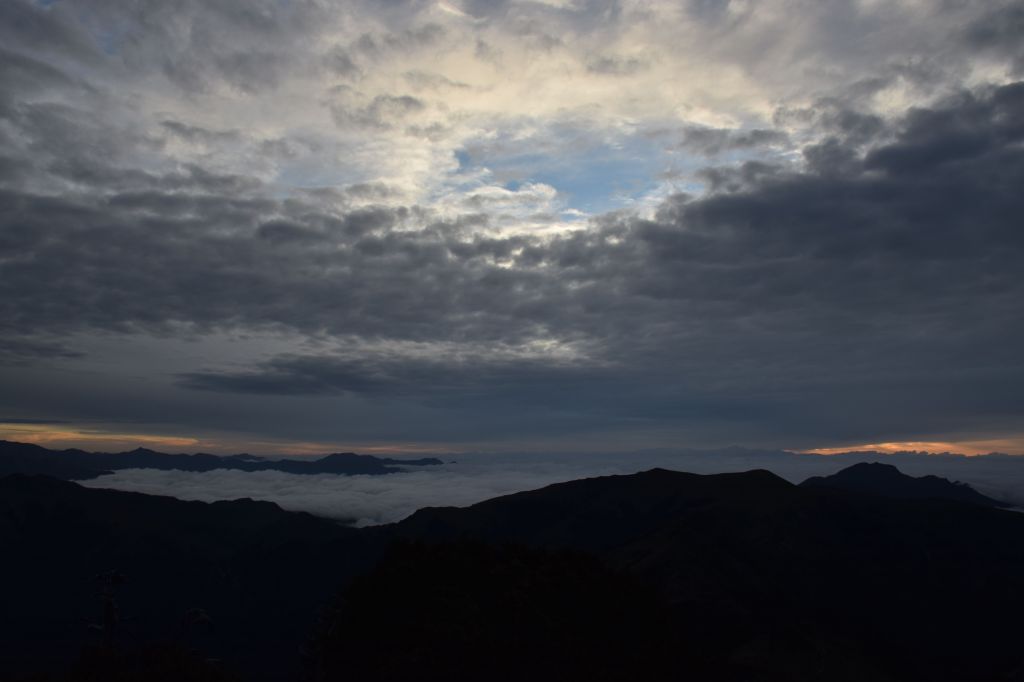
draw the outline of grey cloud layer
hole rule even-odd
[[[5,190],[2,205],[6,324],[26,328],[145,326],[170,321],[204,324],[286,324],[301,330],[383,334],[398,338],[478,338],[543,335],[590,338],[631,326],[642,314],[687,305],[708,313],[759,302],[761,310],[787,306],[797,294],[812,305],[889,306],[928,304],[915,296],[923,288],[942,303],[977,292],[982,283],[994,302],[1020,285],[1012,264],[1024,242],[1018,223],[1024,83],[964,95],[941,107],[911,111],[893,142],[871,147],[865,156],[835,137],[803,150],[813,163],[805,173],[764,166],[739,189],[696,200],[668,199],[651,221],[616,213],[599,219],[592,227],[553,237],[480,235],[473,229],[487,223],[487,215],[467,216],[465,221],[433,219],[429,210],[380,207],[346,211],[302,199],[274,200],[246,193],[241,181],[189,168],[182,174],[125,178],[141,185],[128,191],[52,196]]]
[[[934,108],[913,110],[897,125],[895,137],[865,149],[836,136],[806,149],[808,171],[767,167],[708,197],[668,199],[650,221],[623,214],[605,216],[586,229],[552,237],[490,236],[476,231],[486,215],[463,222],[432,217],[430,210],[398,208],[332,209],[311,199],[273,200],[239,190],[235,179],[198,172],[146,177],[136,190],[54,197],[6,189],[0,202],[2,265],[0,304],[5,335],[23,347],[67,353],[23,332],[54,336],[84,330],[165,332],[183,324],[195,329],[284,327],[303,333],[422,343],[456,342],[478,350],[425,358],[339,353],[305,357],[281,357],[239,372],[201,370],[182,377],[184,386],[212,390],[290,394],[344,392],[463,396],[463,402],[511,403],[537,392],[584,405],[604,404],[621,418],[686,419],[689,404],[703,401],[723,413],[746,411],[753,398],[773,407],[753,420],[816,415],[825,431],[847,420],[854,431],[879,400],[905,406],[900,419],[919,428],[968,425],[972,418],[1024,409],[1019,397],[1022,276],[1021,187],[1024,183],[1024,83],[962,94]],[[485,344],[519,345],[547,341],[574,349],[566,359],[488,357]]]
[[[966,54],[1019,70],[1020,51],[1006,32],[1021,19],[1020,3],[993,3],[987,11],[951,7],[934,19],[935,34],[950,36],[939,49],[926,31],[914,32],[904,48],[883,26],[907,24],[910,9],[851,15],[850,3],[819,3],[810,15],[820,33],[789,36],[807,49],[842,34],[871,35],[884,60],[840,39],[820,57],[845,78],[841,86],[785,101],[767,127],[672,124],[668,145],[723,162],[696,173],[707,193],[668,195],[653,211],[623,210],[553,230],[505,229],[527,207],[549,200],[546,185],[473,187],[451,201],[398,203],[404,194],[384,178],[329,188],[287,188],[281,179],[308,172],[294,160],[319,148],[311,133],[236,121],[244,106],[218,116],[183,116],[179,102],[220,102],[288,88],[290,74],[332,74],[319,105],[339,134],[381,143],[372,165],[386,163],[389,135],[413,136],[450,164],[455,150],[430,146],[480,113],[457,97],[487,89],[401,63],[397,90],[378,93],[369,83],[392,64],[436,49],[439,63],[469,22],[448,24],[430,3],[352,3],[346,15],[313,3],[90,3],[84,24],[62,2],[50,10],[19,0],[0,5],[0,149],[0,362],[5,368],[76,362],[75,336],[197,336],[217,332],[294,334],[319,346],[236,364],[211,363],[173,374],[180,394],[301,398],[311,396],[402,401],[448,414],[448,437],[471,421],[502,433],[575,433],[597,428],[699,429],[705,438],[881,440],[926,433],[979,434],[1021,431],[1023,317],[1024,83],[985,85],[962,69]],[[608,86],[664,68],[649,52],[600,51],[600,41],[662,6],[596,1],[563,8],[512,2],[452,3],[481,35],[475,52],[498,64],[514,46],[539,46]],[[688,9],[710,45],[747,37],[708,56],[757,74],[757,50],[788,4],[741,12],[727,3],[698,2]],[[936,94],[900,112],[859,105],[896,84]],[[523,110],[485,119],[541,127],[548,113]],[[336,39],[330,34],[358,14],[367,24]],[[119,77],[136,88],[155,79],[165,91],[114,88]],[[914,49],[924,49],[929,59],[904,59]],[[160,105],[140,115],[141,100]]]

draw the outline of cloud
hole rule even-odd
[[[179,324],[198,331],[278,328],[335,338],[316,353],[282,355],[243,369],[211,368],[181,374],[184,388],[270,394],[386,393],[436,402],[441,391],[449,405],[551,404],[546,395],[591,409],[594,423],[637,419],[673,426],[738,420],[763,436],[787,428],[818,436],[880,440],[867,427],[923,432],[952,424],[967,429],[985,415],[1019,413],[1014,339],[1022,332],[1015,309],[1022,296],[1019,187],[1024,175],[1019,112],[1024,84],[965,92],[933,107],[913,109],[879,141],[866,146],[836,138],[804,148],[812,162],[805,169],[744,167],[703,198],[668,198],[648,220],[624,212],[596,218],[588,227],[554,235],[490,235],[425,208],[331,206],[314,196],[277,201],[252,191],[239,179],[192,169],[163,176],[130,174],[101,197],[75,193],[54,197],[7,190],[3,204],[5,259],[0,304],[7,333],[33,328],[52,334],[87,331],[167,333]],[[383,357],[360,339],[454,349],[427,359],[396,350]],[[486,349],[536,349],[529,361],[507,362]],[[816,155],[825,147],[844,162],[825,163]],[[573,347],[571,367],[554,352]],[[880,405],[891,403],[900,413],[878,414]],[[342,351],[353,339],[360,351]]]
[[[163,149],[163,159],[146,145],[161,120],[170,119],[188,128],[213,130],[240,125],[268,138],[316,138],[302,153],[302,164],[263,163],[263,171],[284,189],[298,184],[339,184],[386,180],[422,200],[453,180],[452,155],[500,131],[521,140],[555,137],[559,123],[571,119],[608,135],[647,131],[668,124],[763,129],[778,101],[795,107],[823,97],[839,97],[856,83],[879,83],[861,103],[892,114],[893,102],[924,101],[976,77],[963,74],[964,65],[978,63],[979,76],[1014,58],[1000,33],[1019,13],[1018,3],[1000,2],[957,6],[935,3],[823,3],[812,8],[787,0],[753,4],[690,2],[467,3],[463,4],[351,2],[340,8],[307,0],[203,3],[190,0],[133,2],[89,0],[74,10],[65,4],[16,0],[6,4],[0,25],[5,34],[5,70],[33,74],[6,92],[26,105],[42,88],[78,115],[101,111],[104,119],[87,139],[116,139],[134,166],[160,166],[166,161],[217,163],[225,173],[250,173],[256,161],[251,153],[222,151],[214,162],[199,149]],[[926,85],[910,75],[924,63],[933,75]],[[137,145],[123,142],[128,129],[142,136]]]
[[[724,152],[762,147],[781,146],[789,142],[788,135],[784,131],[757,128],[749,130],[741,131],[701,127],[688,127],[683,131],[680,146],[690,151],[707,156],[716,156]]]
[[[13,0],[0,9],[0,340],[0,372],[6,385],[28,386],[0,409],[75,420],[129,413],[136,424],[165,424],[175,414],[181,430],[256,431],[270,439],[306,430],[331,439],[399,431],[403,440],[555,439],[569,444],[627,433],[663,444],[737,441],[789,446],[1019,434],[1021,368],[1014,340],[1021,336],[1022,87],[1014,75],[1018,57],[1001,27],[1014,26],[1020,3],[800,3],[795,3],[466,2],[445,11],[435,3],[123,2],[41,3]],[[158,347],[147,359],[131,358],[131,349]]]
[[[1012,59],[1013,68],[1016,74],[1024,73],[1024,49],[1017,38],[1024,29],[1024,7],[1019,3],[1010,3],[972,21],[964,30],[963,37],[969,47]]]
[[[714,473],[766,468],[795,483],[816,475],[828,475],[860,461],[885,461],[916,477],[931,474],[970,483],[983,493],[1020,505],[1024,504],[1024,460],[999,455],[974,457],[947,455],[854,453],[840,456],[801,455],[774,451],[729,450],[709,452],[696,451],[624,454],[538,455],[463,455],[439,467],[410,468],[406,472],[384,476],[291,475],[280,472],[213,471],[204,473],[134,469],[124,470],[83,483],[88,486],[126,490],[207,501],[247,497],[275,502],[286,509],[306,512],[362,526],[396,522],[425,506],[465,506],[499,496],[584,477],[630,473],[656,467],[699,473]]]
[[[508,407],[517,406],[521,412],[537,412],[557,408],[561,401],[568,399],[575,401],[577,409],[584,405],[601,412],[603,399],[588,399],[580,395],[587,385],[598,386],[608,382],[592,364],[578,359],[573,348],[555,349],[537,345],[525,348],[488,345],[471,350],[464,345],[427,344],[418,348],[408,346],[395,348],[390,352],[361,350],[348,356],[278,356],[256,368],[239,372],[204,372],[182,373],[178,383],[187,389],[241,394],[300,395],[354,394],[359,396],[415,399],[438,407],[468,409]]]
[[[25,338],[14,335],[0,340],[0,363],[23,363],[43,359],[71,359],[83,356],[81,352],[71,349],[61,342],[36,338]]]
[[[631,76],[649,67],[649,64],[643,59],[635,57],[609,56],[606,55],[595,58],[587,63],[587,70],[593,73],[610,76]]]
[[[198,126],[184,124],[180,122],[171,120],[165,120],[160,123],[166,130],[188,142],[209,145],[213,145],[224,142],[232,143],[240,140],[241,134],[238,130],[212,131]]]
[[[339,103],[332,107],[332,111],[336,124],[341,127],[352,126],[359,128],[374,128],[387,130],[415,115],[424,111],[427,107],[421,99],[407,95],[377,95],[367,104],[363,106],[352,107]]]

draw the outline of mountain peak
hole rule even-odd
[[[846,468],[835,474],[835,476],[867,475],[880,477],[882,476],[894,478],[913,478],[903,473],[894,465],[880,462],[860,462]]]
[[[365,457],[348,451],[344,453],[334,453],[328,454],[316,460],[319,462],[325,462],[346,461],[358,458]]]
[[[913,477],[903,473],[895,465],[879,462],[861,462],[846,468],[830,476],[809,478],[800,485],[807,488],[825,487],[896,499],[936,499],[969,502],[990,507],[1001,507],[1005,505],[976,491],[967,484],[955,482],[936,476]]]

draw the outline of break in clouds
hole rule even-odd
[[[300,511],[361,526],[397,522],[424,506],[466,506],[495,497],[586,477],[632,473],[656,467],[699,473],[717,473],[767,469],[796,484],[816,475],[830,475],[857,462],[884,461],[913,476],[935,475],[967,483],[985,495],[1024,508],[1024,462],[1015,457],[1000,455],[973,457],[905,453],[882,456],[869,452],[828,456],[732,449],[713,451],[652,452],[627,454],[569,454],[463,455],[440,466],[409,467],[401,473],[378,476],[299,475],[273,471],[247,472],[224,470],[198,472],[128,469],[81,483],[91,487],[110,488],[205,501],[247,498],[272,501],[289,510]]]
[[[734,443],[794,447],[889,441],[1013,438],[1021,433],[1024,170],[1024,6],[1017,2],[632,2],[628,1],[154,2],[10,0],[0,7],[0,375],[7,386],[0,408],[16,419],[87,424],[92,429],[246,441],[432,444],[444,448],[614,448]],[[330,512],[365,519],[393,518],[410,506],[389,513],[369,504]],[[273,475],[245,475],[251,485],[290,488]]]

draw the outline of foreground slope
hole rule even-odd
[[[85,645],[99,643],[102,635],[94,630],[103,622],[102,586],[96,578],[113,570],[125,577],[125,584],[117,589],[116,600],[121,619],[114,636],[118,644],[126,646],[161,640],[183,641],[259,679],[281,679],[293,672],[310,625],[323,602],[349,576],[367,567],[377,553],[362,534],[309,515],[283,511],[273,503],[242,500],[209,504],[141,494],[88,488],[46,477],[15,475],[0,478],[0,545],[4,548],[0,579],[6,588],[0,592],[0,640],[10,646],[4,657],[7,670],[65,669]],[[201,608],[213,622],[189,627],[188,613]]]
[[[88,488],[44,477],[0,477],[0,578],[8,588],[0,593],[5,661],[12,670],[61,669],[99,636],[87,627],[103,616],[95,575],[117,570],[128,578],[116,595],[121,616],[116,647],[166,639],[229,665],[248,679],[295,679],[303,669],[312,679],[602,679],[999,681],[1024,679],[1017,614],[1024,610],[1024,515],[960,501],[892,499],[825,487],[797,487],[765,471],[706,476],[656,470],[631,475],[580,480],[486,501],[471,507],[423,509],[397,525],[356,530],[249,500],[208,504]],[[214,623],[194,627],[188,615],[198,606]]]
[[[596,553],[612,565],[655,584],[674,607],[687,643],[727,679],[799,679],[1000,680],[1024,673],[1016,615],[1024,604],[1024,515],[957,501],[887,499],[828,488],[800,488],[764,471],[706,476],[654,470],[638,474],[581,480],[487,501],[465,509],[425,509],[399,524],[397,531],[403,537],[519,543],[538,548],[568,548]]]

